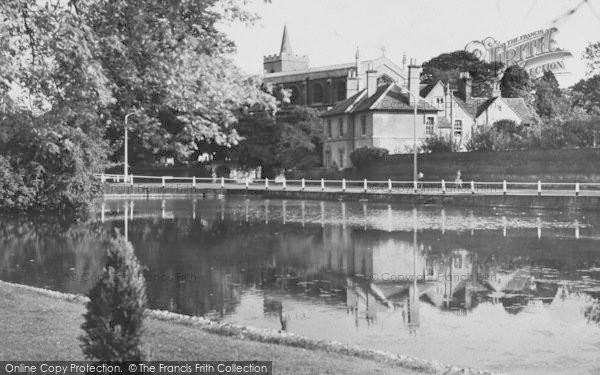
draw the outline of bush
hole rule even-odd
[[[90,360],[107,361],[142,361],[144,357],[141,347],[141,337],[144,311],[146,306],[146,289],[141,267],[135,255],[132,246],[121,236],[108,242],[107,261],[101,278],[88,294],[90,300],[87,305],[87,311],[84,315],[85,322],[81,325],[86,334],[80,337],[82,350],[86,358]]]
[[[458,152],[460,148],[459,143],[454,140],[451,136],[444,136],[440,134],[433,134],[435,135],[428,136],[422,146],[422,151],[431,153],[436,152]]]
[[[483,152],[492,151],[499,151],[522,150],[531,148],[534,143],[534,138],[532,132],[526,127],[518,125],[513,120],[499,120],[490,127],[486,128],[479,126],[472,134],[470,139],[466,142],[465,146],[468,151],[479,151]]]
[[[373,162],[385,158],[389,153],[388,149],[380,148],[361,147],[352,151],[350,155],[350,159],[354,167],[358,169],[363,167],[368,164]]]

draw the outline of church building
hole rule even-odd
[[[280,53],[273,55],[265,56],[263,62],[264,71],[263,82],[272,87],[273,92],[277,97],[282,89],[290,91],[289,104],[304,105],[323,110],[329,109],[334,105],[356,94],[366,88],[366,69],[371,69],[377,72],[377,83],[382,84],[395,83],[401,86],[406,85],[406,76],[405,69],[397,65],[383,55],[373,60],[361,60],[357,48],[354,61],[334,65],[317,67],[310,67],[308,57],[304,55],[298,55],[293,52],[287,27],[284,27]]]

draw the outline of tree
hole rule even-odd
[[[600,74],[600,42],[596,42],[594,43],[589,43],[584,52],[582,56],[586,63],[588,69],[587,74],[590,75]]]
[[[423,63],[422,81],[426,84],[431,84],[440,80],[447,83],[455,84],[461,72],[469,72],[473,81],[473,96],[490,96],[492,88],[492,79],[496,77],[503,66],[502,63],[496,62],[488,63],[479,59],[473,54],[464,50],[460,50],[449,53],[444,53],[429,60]]]
[[[522,68],[517,65],[512,65],[505,70],[500,83],[502,97],[513,98],[524,98],[528,101],[530,101],[530,92],[532,89],[532,83],[528,73]]]
[[[591,115],[600,115],[600,73],[589,78],[580,80],[571,88],[574,100],[573,105],[582,108],[587,113]]]
[[[144,359],[141,343],[144,313],[146,305],[146,289],[141,267],[135,255],[131,244],[125,241],[123,237],[119,236],[108,242],[107,259],[102,277],[89,293],[89,301],[86,306],[87,310],[84,316],[85,321],[82,325],[85,335],[80,337],[82,349],[85,357],[90,360],[107,361],[140,361]]]
[[[238,145],[233,147],[229,153],[230,158],[244,168],[252,168],[261,167],[264,177],[272,178],[282,170],[304,170],[321,166],[323,124],[317,111],[311,108],[296,106],[281,111],[274,116],[261,110],[251,111],[241,117],[235,128],[242,139]]]
[[[545,120],[549,119],[557,114],[558,109],[562,94],[560,89],[559,84],[554,75],[551,71],[545,71],[542,77],[541,77],[534,82],[535,92],[535,107],[536,111],[541,118]]]

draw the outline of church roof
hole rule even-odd
[[[325,117],[347,113],[354,113],[372,111],[399,112],[409,112],[414,111],[414,105],[410,105],[409,95],[403,91],[397,84],[393,83],[379,86],[376,92],[370,97],[366,97],[366,88],[351,97],[339,103],[321,115]],[[424,112],[437,113],[439,110],[421,98],[417,106],[417,112]]]

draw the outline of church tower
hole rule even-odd
[[[308,69],[308,57],[294,54],[291,45],[287,29],[287,26],[284,26],[282,41],[279,55],[274,55],[264,56],[263,62],[264,72],[267,73],[286,72],[298,70],[304,70]]]

